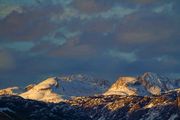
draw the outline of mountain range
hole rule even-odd
[[[91,76],[81,74],[48,78],[39,83],[29,85],[24,88],[15,87],[11,87],[4,89],[0,90],[0,120],[42,120],[50,120],[48,119],[57,120],[140,120],[176,120],[180,119],[180,79],[173,80],[167,77],[154,73],[147,72],[142,75],[135,77],[127,76],[123,77],[119,77],[117,81],[112,84],[107,80],[101,79],[97,79]]]
[[[42,82],[35,84],[31,84],[25,87],[26,88],[15,87],[11,87],[4,89],[0,90],[0,94],[4,94],[17,95],[22,97],[26,99],[31,99],[48,102],[59,102],[65,99],[69,99],[73,97],[86,96],[90,96],[98,94],[101,94],[107,90],[110,86],[110,82],[107,80],[92,78],[94,77],[82,74],[78,74],[74,75],[65,76],[55,77],[50,77],[45,80],[42,81]]]

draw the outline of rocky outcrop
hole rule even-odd
[[[24,99],[18,96],[0,96],[0,120],[91,120],[89,116],[85,113],[80,110],[79,110],[74,107],[73,107],[67,103],[63,102],[57,104],[53,103],[47,103],[39,101]]]
[[[24,99],[20,97],[16,96],[0,96],[0,120],[58,120],[141,120],[176,120],[180,119],[180,112],[178,106],[179,90],[175,90],[163,94],[149,97],[147,96],[132,96],[112,95],[108,95],[104,96],[104,95],[85,97],[76,97],[70,100],[67,100],[63,102],[57,103],[47,103],[39,101]]]
[[[138,80],[146,89],[150,94],[157,95],[161,94],[163,92],[167,91],[171,89],[174,89],[173,86],[168,78],[154,73],[146,72],[148,73],[145,73],[141,76],[140,76],[137,78]]]
[[[93,120],[144,120],[176,120],[180,119],[180,111],[179,111],[177,102],[178,98],[178,92],[180,91],[170,91],[172,92],[164,93],[165,94],[150,97],[146,96],[121,96],[117,95],[101,96],[94,96],[90,97],[76,98],[70,101],[69,101],[71,105],[77,106],[81,106],[79,108],[84,110]]]

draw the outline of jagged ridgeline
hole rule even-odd
[[[73,97],[84,96],[90,96],[99,94],[103,94],[110,86],[110,82],[107,80],[94,78],[94,77],[82,74],[76,74],[74,75],[64,76],[56,77],[52,77],[48,78],[37,84],[32,83],[34,84],[29,85],[24,88],[15,87],[11,87],[4,89],[0,90],[0,94],[4,94],[17,95],[22,97],[26,99],[30,99],[47,102],[52,102],[57,103],[64,100],[69,99]]]
[[[66,76],[54,77],[49,78],[37,84],[33,84],[29,85],[24,88],[14,87],[10,87],[6,89],[2,89],[0,92],[1,95],[0,100],[0,120],[68,120],[140,120],[180,120],[180,90],[180,86],[179,79],[175,80],[172,80],[166,77],[153,73],[146,73],[142,75],[137,77],[121,77],[115,82],[111,85],[109,81],[102,79],[97,79],[87,75],[80,75],[82,74]]]
[[[175,90],[163,94],[151,97],[147,96],[131,96],[111,95],[105,96],[103,95],[87,97],[76,97],[70,100],[67,100],[63,102],[55,103],[50,103],[32,100],[28,99],[24,99],[18,96],[6,95],[0,97],[0,120],[141,120],[180,120],[180,103],[179,98],[180,90]]]

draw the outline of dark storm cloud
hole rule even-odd
[[[84,13],[89,13],[87,14],[95,13],[99,12],[106,11],[110,8],[110,5],[108,4],[109,2],[107,1],[105,1],[99,0],[103,2],[98,2],[95,0],[74,0],[72,4],[73,6],[81,12]]]
[[[39,1],[37,5],[24,6],[17,10],[11,12],[0,20],[0,47],[4,50],[0,50],[0,74],[1,72],[0,80],[8,80],[12,79],[16,81],[9,81],[8,84],[13,83],[21,84],[19,83],[27,84],[32,83],[32,80],[42,79],[42,76],[57,75],[62,74],[83,73],[92,74],[100,77],[104,77],[114,79],[120,75],[136,75],[148,71],[161,73],[176,73],[179,71],[180,59],[179,52],[180,25],[178,11],[179,13],[179,7],[174,3],[178,3],[178,0],[173,1],[167,0],[85,0],[77,0],[71,1],[63,0],[57,4],[51,4],[57,1],[46,0],[45,2]],[[27,42],[33,42],[27,50],[23,49],[29,45],[19,44],[26,41]],[[19,47],[23,48],[19,51],[18,51]],[[18,45],[13,43],[17,43],[18,40]]]
[[[56,29],[57,29],[58,25],[50,21],[50,17],[54,14],[61,13],[62,11],[62,10],[61,6],[53,6],[49,5],[51,6],[35,7],[31,7],[33,8],[28,7],[24,8],[22,12],[13,11],[3,19],[1,20],[0,21],[0,37],[1,41],[3,40],[16,41],[35,40],[42,38],[45,35]]]
[[[86,44],[79,44],[80,41],[78,37],[76,38],[77,37],[73,38],[72,38],[66,42],[66,43],[61,46],[60,46],[54,50],[50,51],[49,54],[50,56],[70,58],[74,58],[81,59],[85,57],[92,56],[96,55],[96,51],[93,47],[93,46]]]
[[[89,58],[90,57],[94,57],[103,54],[107,49],[112,47],[113,45],[114,47],[112,32],[113,34],[114,28],[114,20],[102,19],[100,19],[96,18],[98,19],[93,19],[85,22],[78,27],[77,30],[82,32],[79,35],[66,39],[66,43],[60,46],[49,52],[50,57],[51,56],[62,57],[72,58],[81,59],[85,57]]]
[[[36,53],[40,54],[48,52],[51,50],[55,49],[57,46],[57,45],[52,43],[48,41],[44,41],[46,42],[40,42],[35,45],[35,46],[30,49],[30,52],[33,53],[38,54]]]
[[[155,0],[122,0],[120,1],[125,1],[129,3],[140,4],[144,5],[155,4],[157,3],[169,1],[167,0],[157,0],[159,1]]]
[[[144,48],[149,46],[152,47],[153,45],[158,46],[158,45],[163,47],[163,46],[168,44],[168,43],[172,44],[176,42],[179,36],[179,26],[180,26],[179,22],[168,16],[155,13],[147,13],[137,12],[139,13],[134,13],[126,16],[118,26],[116,30],[116,39],[119,44],[126,45],[128,45],[123,48],[128,50],[128,46],[135,49],[136,48]],[[171,48],[172,48],[172,46],[168,47]]]
[[[0,49],[0,74],[2,71],[6,71],[10,70],[14,68],[16,64],[15,65],[15,61],[12,56],[10,52],[6,50]]]
[[[130,52],[131,51],[135,51],[135,53],[138,59],[134,62],[131,63],[127,65],[127,68],[133,67],[135,71],[146,71],[161,72],[168,73],[177,71],[180,68],[176,67],[180,65],[178,61],[180,60],[178,53],[179,49],[179,39],[180,35],[179,33],[180,23],[174,18],[167,15],[158,14],[153,12],[147,13],[137,12],[139,13],[134,13],[126,16],[119,25],[116,30],[116,39],[119,44],[119,50],[124,51]]]
[[[72,37],[68,38],[60,32],[55,34],[55,37],[62,36],[66,39],[66,42],[64,44],[57,46],[54,45],[54,49],[49,50],[48,54],[51,56],[58,57],[75,58],[80,59],[86,57],[88,57],[97,56],[97,55],[102,53],[105,47],[110,47],[112,44],[112,34],[114,26],[114,25],[113,21],[107,19],[102,19],[96,18],[98,19],[94,19],[87,21],[82,22],[80,25],[78,24],[77,28],[73,25],[77,25],[76,24],[75,22],[72,26],[70,25],[67,26],[69,27],[71,32],[78,31],[80,31],[80,34]],[[41,48],[42,47],[36,47],[37,50]]]
[[[104,61],[109,69],[115,72],[118,68],[118,71],[124,73],[128,73],[136,70],[132,66],[139,66],[138,71],[153,71],[157,72],[159,70],[173,71],[178,64],[177,60],[179,59],[178,57],[179,43],[178,45],[179,31],[179,23],[173,18],[169,18],[169,16],[157,13],[151,12],[135,12],[137,13],[130,14],[125,17],[120,21],[116,22],[109,20],[103,20],[99,19],[95,20],[93,19],[83,23],[79,29],[82,33],[75,37],[70,39],[64,44],[51,50],[48,54],[52,57],[52,56],[58,58],[75,59],[74,64],[77,62],[81,62],[87,58],[86,60],[89,64],[93,64],[90,58],[94,58],[94,61]],[[115,58],[119,63],[112,67],[111,63]],[[118,51],[110,54],[104,54],[110,50],[114,50],[114,49]],[[147,68],[141,68],[140,63]],[[172,67],[165,65],[172,63]],[[92,69],[96,71],[95,67],[96,65]],[[156,64],[160,64],[157,68]],[[132,54],[133,51],[136,54]],[[101,56],[98,59],[97,56]],[[115,25],[115,30],[113,29]]]
[[[112,1],[106,0],[76,0],[72,2],[72,6],[78,10],[79,11],[83,13],[90,14],[94,13],[105,12],[109,10],[115,6],[127,7],[134,8],[138,7],[145,8],[145,9],[152,8],[152,7],[161,5],[171,2],[168,0],[110,0]]]
[[[171,14],[175,15],[173,16],[177,18],[176,19],[180,20],[180,16],[179,11],[180,13],[180,6],[179,8],[180,1],[178,0],[174,0],[172,4],[174,5],[172,5],[172,9],[173,13]]]
[[[159,41],[165,41],[167,40],[175,34],[177,34],[177,32],[178,24],[175,24],[173,19],[169,19],[169,17],[168,16],[164,16],[160,14],[153,13],[149,13],[145,12],[144,13],[138,12],[139,13],[134,13],[126,16],[120,24],[118,28],[117,29],[117,40],[119,40],[121,42],[131,44],[136,44],[151,43]]]
[[[88,32],[105,33],[109,33],[113,32],[113,31],[115,24],[116,21],[112,19],[104,19],[100,18],[96,18],[94,19],[93,19],[89,21],[85,22],[84,26],[83,27],[83,31]]]
[[[179,67],[176,67],[180,65],[179,62],[174,59],[169,58],[168,60],[160,61],[155,60],[157,59],[153,59],[139,60],[133,63],[129,64],[129,66],[126,66],[126,69],[131,69],[131,71],[135,71],[143,73],[145,71],[149,71],[157,73],[161,73],[167,75],[171,73],[179,73],[176,71],[179,71],[180,69]]]

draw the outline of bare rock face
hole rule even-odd
[[[163,92],[167,91],[171,89],[172,88],[168,87],[170,84],[169,80],[170,81],[167,77],[166,77],[158,75],[158,74],[147,72],[146,74],[145,72],[142,76],[138,77],[138,81],[146,88],[149,93],[155,95],[159,95]]]
[[[73,105],[76,106],[81,106],[80,108],[84,110],[89,116],[91,116],[92,120],[141,120],[172,120],[176,120],[180,119],[180,111],[179,111],[177,103],[179,89],[174,91],[171,91],[163,94],[149,97],[150,96],[131,96],[111,95],[102,96],[82,97],[76,98],[69,101],[68,102]]]
[[[180,120],[180,111],[178,107],[179,102],[177,102],[179,99],[179,90],[173,90],[166,93],[159,95],[148,97],[150,96],[133,96],[111,95],[103,95],[84,97],[75,97],[72,99],[57,103],[48,103],[34,100],[24,99],[18,96],[0,96],[0,120]]]
[[[91,120],[89,116],[86,113],[79,110],[72,106],[67,103],[63,102],[56,104],[58,103],[50,103],[39,101],[27,99],[24,99],[18,96],[12,96],[2,95],[4,96],[0,96],[0,120]]]
[[[121,77],[103,94],[106,95],[137,95],[141,96],[150,95],[160,95],[160,94],[173,89],[178,88],[180,87],[179,84],[180,84],[178,80],[172,81],[174,80],[170,80],[166,77],[154,73],[146,72],[148,73],[144,73],[142,76],[136,77]]]

